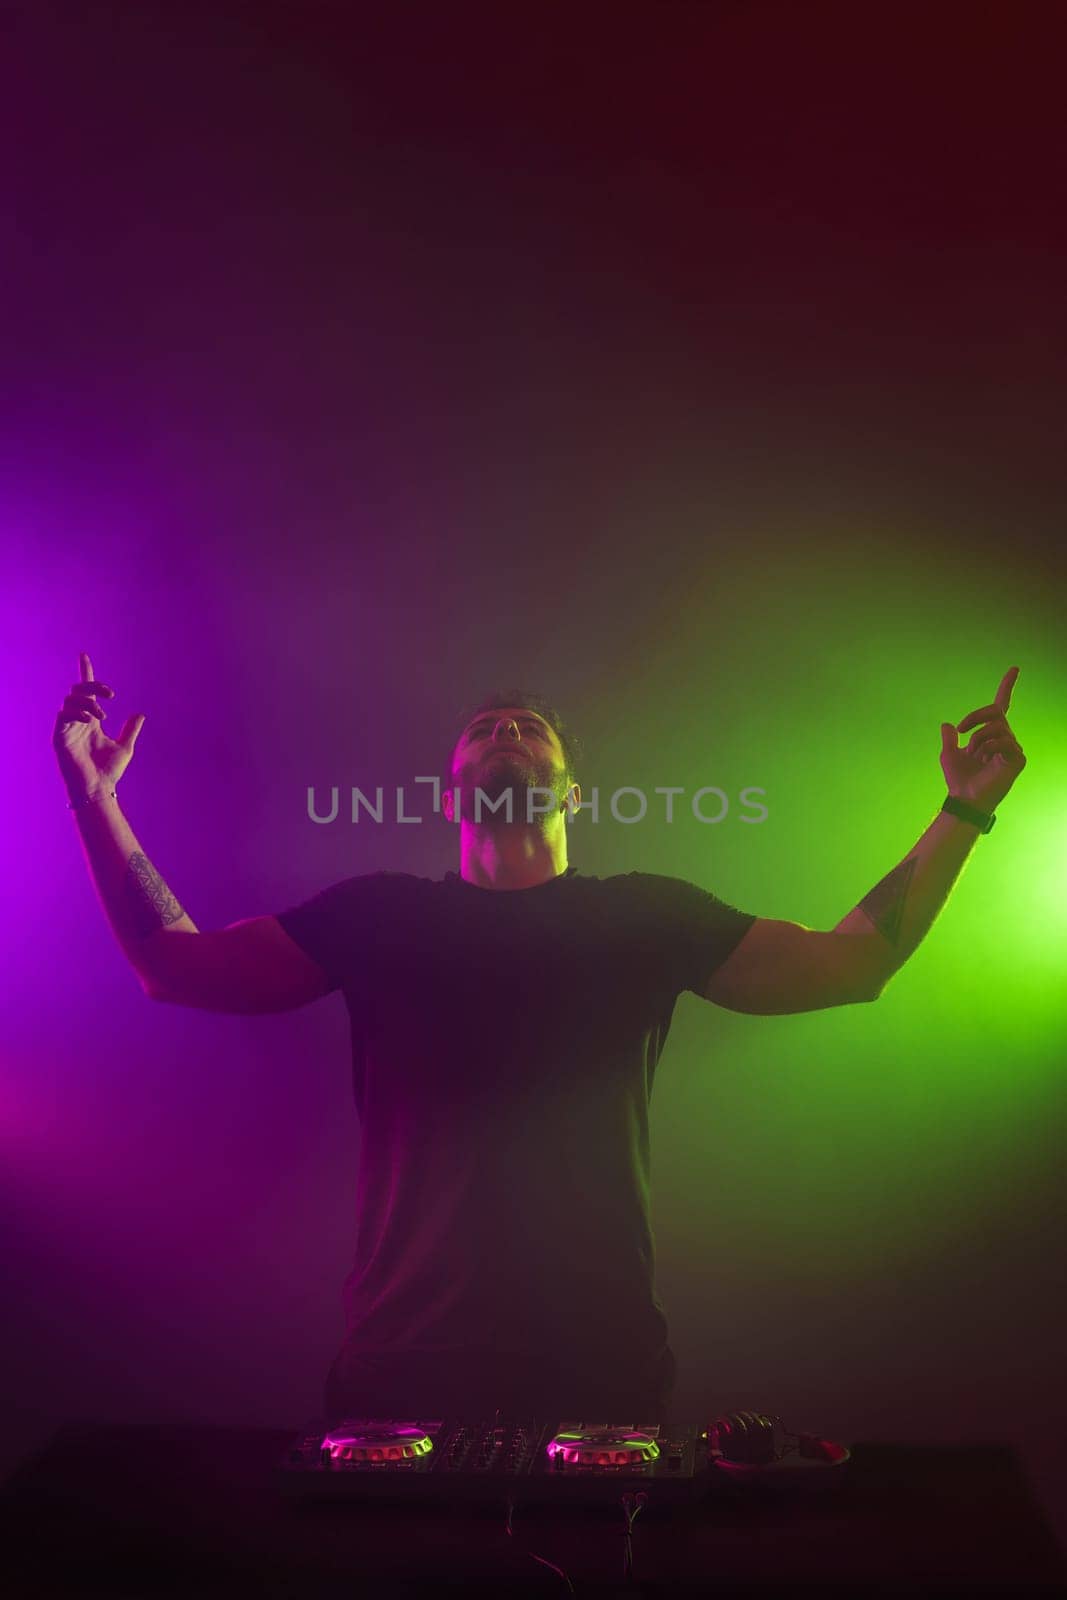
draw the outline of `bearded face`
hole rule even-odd
[[[556,732],[537,714],[516,708],[479,714],[462,733],[453,753],[452,783],[461,789],[461,820],[488,826],[533,822],[556,813],[565,801],[570,785],[564,752]],[[477,789],[484,795],[476,815]],[[538,810],[528,810],[528,805],[536,805]],[[548,805],[550,794],[556,803]]]

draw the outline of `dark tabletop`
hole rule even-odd
[[[509,1595],[811,1593],[815,1592],[1067,1594],[1064,1559],[1012,1450],[1007,1445],[925,1446],[850,1441],[851,1460],[798,1480],[726,1481],[717,1473],[705,1496],[691,1506],[645,1505],[626,1540],[626,1515],[620,1506],[517,1505],[507,1529],[506,1506],[392,1502],[304,1503],[282,1496],[274,1472],[300,1427],[275,1429],[81,1422],[62,1426],[43,1449],[24,1460],[0,1491],[3,1590],[13,1600],[40,1596],[231,1597]]]

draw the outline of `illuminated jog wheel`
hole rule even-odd
[[[351,1433],[334,1429],[323,1438],[321,1446],[321,1461],[324,1468],[377,1468],[399,1466],[415,1462],[429,1454],[434,1449],[432,1441],[421,1428],[398,1426],[365,1427]]]
[[[547,1446],[547,1453],[555,1466],[563,1465],[576,1467],[607,1467],[637,1470],[655,1461],[660,1455],[659,1445],[650,1435],[642,1433],[596,1432],[561,1432],[556,1434]]]

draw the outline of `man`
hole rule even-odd
[[[341,988],[350,1014],[355,1095],[362,1128],[356,1264],[345,1285],[346,1335],[326,1381],[325,1417],[517,1414],[638,1422],[666,1417],[676,1369],[654,1280],[654,1243],[649,1221],[649,1096],[677,997],[684,989],[734,1011],[774,1015],[874,1000],[929,928],[993,809],[1026,762],[1005,720],[1017,667],[1006,673],[993,703],[942,729],[942,765],[950,796],[910,853],[831,933],[740,911],[687,880],[637,871],[598,879],[568,865],[566,820],[581,804],[574,743],[556,711],[537,697],[513,691],[483,701],[460,728],[441,797],[445,818],[459,827],[460,869],[438,881],[386,870],[350,878],[279,914],[200,934],[147,860],[119,808],[115,791],[145,717],[130,717],[116,742],[103,736],[98,696],[111,696],[82,655],[82,677],[60,709],[53,740],[95,880],[112,927],[151,999],[227,1012],[280,1012]],[[976,728],[963,750],[956,735]]]

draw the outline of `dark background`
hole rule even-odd
[[[339,1289],[352,1249],[355,1138],[341,1001],[280,1017],[228,1018],[148,1005],[101,921],[47,741],[82,648],[118,692],[112,716],[148,715],[123,796],[142,845],[202,929],[282,908],[347,875],[386,866],[437,876],[455,863],[455,838],[429,828],[315,829],[303,810],[307,785],[396,783],[437,769],[459,709],[489,688],[523,683],[555,697],[587,739],[590,784],[766,784],[773,815],[763,830],[577,828],[571,858],[586,871],[673,871],[759,913],[831,928],[908,851],[941,800],[938,725],[987,701],[1012,663],[1027,770],[929,938],[876,1007],[752,1019],[682,1001],[657,1090],[654,1168],[661,1283],[681,1362],[680,1415],[749,1404],[835,1437],[1011,1441],[1062,1520],[1062,1003],[1064,120],[1057,6],[668,3],[639,6],[25,5],[5,8],[2,421],[4,637],[15,672],[13,759],[2,803],[9,846],[6,1194],[15,1224],[6,1406],[11,1460],[69,1415],[302,1423],[340,1338]]]

